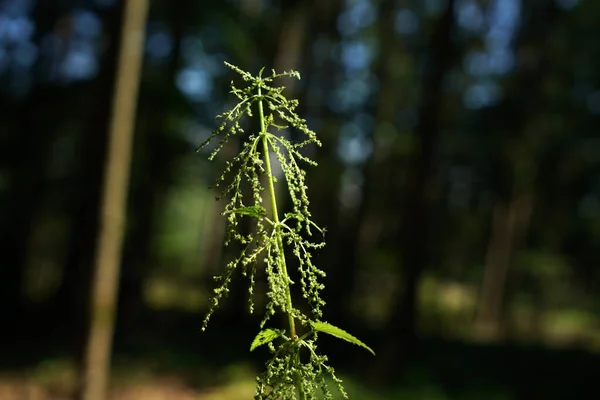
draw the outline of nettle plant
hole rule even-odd
[[[325,246],[324,231],[311,218],[303,165],[317,166],[315,162],[300,152],[308,144],[322,145],[316,135],[295,112],[299,101],[287,99],[283,94],[285,87],[273,84],[276,79],[284,77],[301,78],[297,71],[277,73],[273,70],[271,76],[263,77],[264,67],[256,77],[229,63],[224,64],[242,76],[245,88],[238,88],[231,81],[231,91],[239,100],[235,106],[217,117],[222,123],[198,149],[202,149],[213,141],[218,141],[208,159],[213,160],[231,136],[244,133],[240,122],[244,117],[255,118],[260,128],[245,139],[237,156],[227,162],[223,173],[214,186],[225,186],[221,196],[229,200],[222,213],[227,219],[228,225],[225,246],[236,240],[242,246],[241,254],[227,264],[223,275],[215,277],[217,284],[202,329],[205,330],[211,316],[229,290],[229,285],[236,269],[242,269],[242,273],[249,278],[250,314],[254,311],[253,295],[257,268],[264,268],[268,287],[264,316],[260,324],[260,331],[251,344],[250,351],[266,344],[272,355],[264,372],[257,377],[256,399],[317,399],[320,392],[326,400],[334,397],[327,384],[332,379],[344,398],[348,398],[340,380],[332,367],[327,364],[327,356],[317,353],[317,333],[325,333],[362,347],[374,354],[373,350],[361,341],[343,330],[321,320],[324,303],[320,294],[325,287],[320,281],[326,274],[312,262],[312,252]],[[291,203],[291,211],[279,216],[275,187],[277,181],[271,165],[275,161],[279,163]],[[305,312],[293,304],[291,286],[295,284],[289,276],[286,260],[293,256],[296,260],[303,301],[311,311]],[[305,136],[303,141],[295,144],[277,132],[288,128],[294,128]],[[285,329],[266,327],[276,313],[286,316],[288,325]],[[241,232],[240,218],[253,218],[252,232],[247,234]],[[263,205],[266,200],[270,206],[269,212]],[[315,232],[322,240],[314,240]],[[250,190],[242,190],[245,184]]]

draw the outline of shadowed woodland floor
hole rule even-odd
[[[581,350],[565,350],[516,346],[476,345],[435,340],[421,342],[417,351],[417,360],[407,371],[402,380],[393,379],[386,384],[368,385],[364,363],[345,363],[339,367],[351,399],[364,400],[406,399],[411,400],[474,400],[478,399],[531,400],[597,399],[600,393],[596,378],[600,367],[600,354],[594,354]],[[150,352],[147,348],[145,356],[141,357],[139,353],[117,354],[113,376],[113,387],[110,400],[227,400],[248,399],[254,392],[254,375],[260,367],[260,361],[225,359],[210,361],[196,356],[190,351],[168,351],[161,349]],[[62,358],[46,358],[27,368],[0,373],[0,400],[75,400],[73,393],[76,377],[71,363]]]

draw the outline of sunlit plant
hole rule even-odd
[[[205,330],[212,314],[229,291],[229,285],[236,269],[241,269],[243,274],[249,278],[250,312],[254,311],[253,295],[257,268],[264,268],[268,285],[266,305],[259,332],[250,346],[250,351],[266,344],[272,354],[264,372],[257,377],[256,399],[316,399],[321,393],[326,400],[334,398],[326,382],[331,378],[344,398],[348,398],[340,380],[324,355],[319,354],[316,342],[318,333],[325,333],[363,347],[374,354],[371,348],[345,331],[321,320],[324,303],[320,294],[325,287],[320,281],[326,274],[312,262],[312,253],[324,246],[324,230],[312,220],[307,192],[305,165],[316,166],[316,162],[301,153],[302,149],[309,144],[321,145],[316,135],[296,113],[298,101],[286,98],[283,93],[285,87],[275,85],[275,80],[284,77],[301,78],[297,71],[277,73],[273,70],[270,76],[263,77],[263,68],[256,77],[229,63],[224,63],[243,78],[244,88],[238,88],[231,81],[231,93],[239,99],[235,107],[216,117],[223,121],[207,140],[199,146],[198,151],[214,141],[218,141],[208,159],[213,160],[231,136],[243,133],[241,121],[244,117],[255,119],[260,131],[248,134],[240,147],[240,152],[226,164],[223,174],[216,180],[215,187],[224,186],[221,196],[229,200],[222,213],[227,219],[228,225],[225,245],[237,240],[242,246],[241,253],[227,264],[223,274],[214,278],[217,283],[202,329]],[[278,208],[275,186],[278,182],[273,172],[272,162],[279,162],[291,204],[291,211],[281,216]],[[310,311],[305,312],[293,304],[291,286],[295,284],[290,278],[286,260],[293,256],[297,261],[301,293]],[[286,128],[295,129],[304,135],[304,139],[295,144],[279,133]],[[279,313],[287,317],[287,326],[283,329],[268,326],[273,316]],[[241,233],[240,218],[252,218],[254,225],[250,234]],[[264,205],[266,201],[269,206],[269,212]],[[242,190],[245,184],[250,190]]]

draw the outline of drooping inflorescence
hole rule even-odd
[[[286,77],[301,78],[296,70],[277,74],[273,69],[271,76],[262,77],[263,69],[256,77],[228,63],[224,63],[241,76],[246,85],[239,89],[231,81],[231,93],[237,97],[238,103],[230,110],[218,116],[222,122],[207,140],[199,146],[198,151],[213,141],[218,142],[208,159],[214,159],[231,136],[245,133],[240,122],[244,117],[257,119],[260,130],[243,136],[240,152],[231,160],[227,161],[222,175],[215,181],[215,186],[225,185],[221,195],[229,200],[222,213],[228,221],[226,245],[236,240],[242,247],[240,254],[227,264],[223,274],[214,278],[217,283],[202,329],[206,329],[209,320],[222,298],[228,294],[230,282],[235,271],[241,268],[250,280],[250,313],[254,308],[252,301],[257,267],[263,266],[268,284],[267,301],[260,331],[251,345],[251,350],[267,344],[272,354],[265,372],[257,378],[256,399],[315,399],[319,391],[328,399],[333,398],[327,386],[327,378],[331,379],[346,399],[346,394],[332,367],[326,365],[327,357],[317,353],[316,344],[317,332],[323,332],[363,347],[372,352],[370,348],[353,336],[337,327],[321,321],[324,302],[319,293],[325,288],[321,280],[326,274],[312,262],[312,253],[326,245],[324,241],[314,240],[314,230],[324,235],[324,231],[311,218],[304,165],[317,166],[315,162],[301,153],[302,148],[310,144],[321,145],[316,135],[296,113],[298,101],[287,99],[283,94],[284,86],[274,86],[276,79]],[[302,297],[308,302],[310,311],[303,311],[293,305],[290,286],[294,284],[288,275],[286,259],[290,255],[297,260]],[[272,171],[271,162],[279,162],[292,209],[280,218],[274,186],[277,180]],[[289,331],[264,327],[277,312],[288,316]],[[294,129],[304,134],[304,139],[295,144],[280,133],[287,129]],[[240,233],[240,218],[249,218],[255,221],[253,229],[247,234]],[[305,327],[306,333],[298,337],[296,330],[297,322]],[[264,205],[266,196],[270,206],[270,213]],[[307,353],[300,359],[300,352]],[[249,195],[244,187],[249,188]]]

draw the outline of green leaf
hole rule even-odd
[[[258,347],[268,343],[281,336],[281,332],[273,329],[267,328],[260,331],[254,339],[251,345],[250,350],[251,352]]]
[[[360,346],[364,348],[374,355],[376,354],[372,349],[363,342],[354,336],[343,330],[335,326],[325,322],[311,322],[312,330],[325,333],[354,344]]]
[[[246,215],[258,218],[266,217],[267,216],[267,212],[266,211],[263,207],[255,205],[255,206],[244,207],[235,209],[230,212],[243,215]]]

